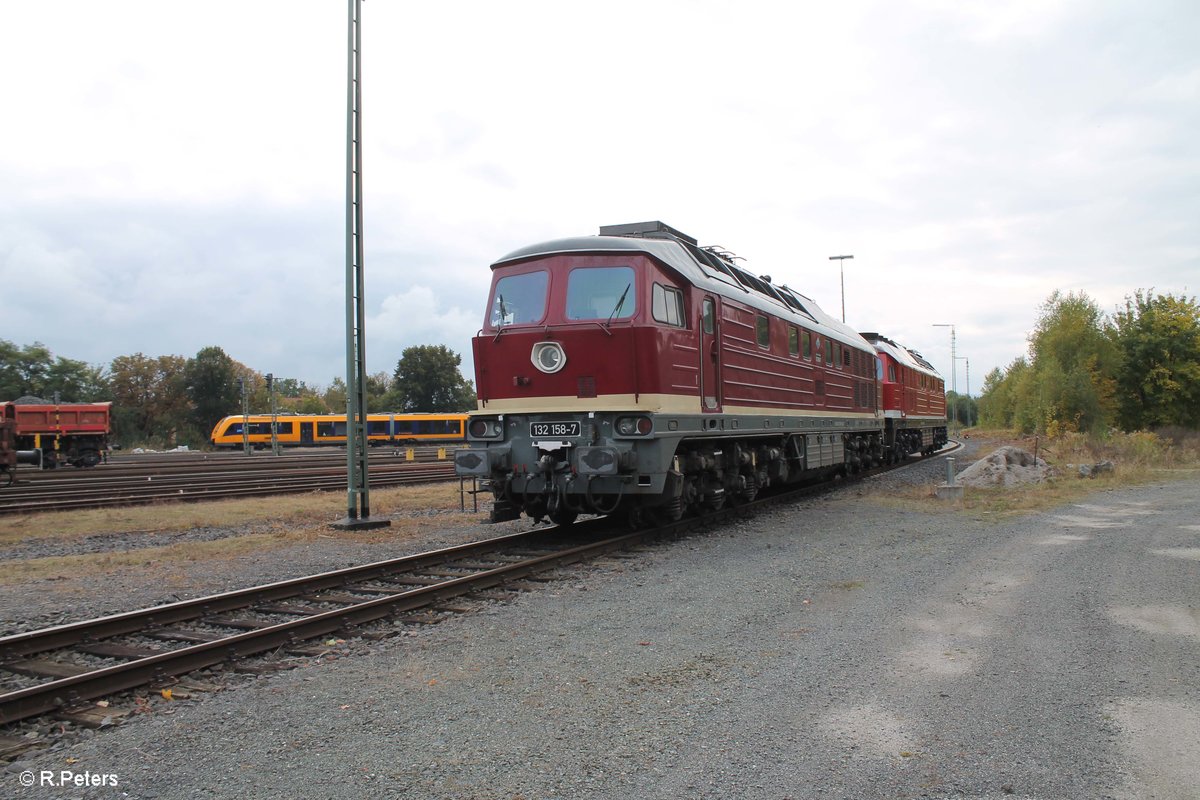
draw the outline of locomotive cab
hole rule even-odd
[[[671,394],[672,371],[658,356],[676,340],[685,346],[688,332],[681,279],[643,253],[631,250],[617,253],[553,253],[496,265],[483,328],[473,342],[480,407],[468,426],[468,439],[486,446],[456,454],[458,473],[482,477],[498,474],[519,478],[523,498],[518,505],[498,497],[499,518],[516,516],[520,510],[566,522],[582,511],[610,513],[626,494],[661,497],[668,479],[662,448],[656,447],[655,414],[699,411],[695,382],[682,386],[692,397]],[[562,481],[564,490],[547,493],[546,488]]]

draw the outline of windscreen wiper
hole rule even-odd
[[[626,287],[609,316],[605,324],[606,328],[610,326],[612,320],[621,309],[626,298],[628,292],[631,287],[631,282]]]

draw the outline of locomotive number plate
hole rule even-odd
[[[549,437],[576,437],[580,435],[581,428],[579,421],[570,421],[566,422],[530,422],[530,438]]]

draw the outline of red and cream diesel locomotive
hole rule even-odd
[[[495,262],[484,327],[473,340],[479,408],[468,418],[468,449],[455,453],[457,475],[485,480],[496,498],[491,519],[501,521],[526,515],[566,524],[582,512],[667,520],[752,499],[765,487],[851,473],[921,450],[931,452],[946,441],[942,381],[927,363],[881,336],[874,343],[821,310],[809,297],[738,267],[732,257],[659,222],[601,227],[600,236],[563,239],[522,248]],[[888,415],[887,401],[913,403],[919,414]]]

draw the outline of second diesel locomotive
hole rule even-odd
[[[522,248],[495,262],[485,324],[473,341],[479,409],[468,419],[468,449],[455,453],[456,473],[488,482],[494,495],[493,522],[527,515],[567,524],[581,513],[627,515],[635,524],[646,518],[669,520],[753,498],[765,487],[851,473],[919,451],[931,452],[946,442],[943,381],[925,360],[876,333],[872,341],[822,311],[812,299],[737,266],[732,257],[659,222],[601,227],[600,236],[564,239]]]

